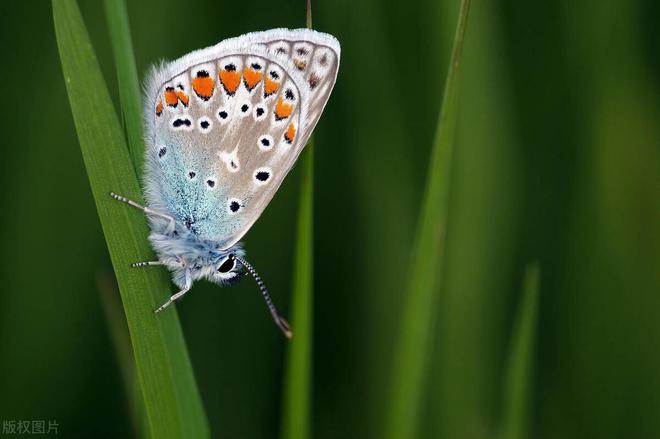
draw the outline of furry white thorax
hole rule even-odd
[[[218,269],[231,253],[236,256],[243,257],[245,253],[240,242],[227,249],[222,249],[217,242],[200,239],[184,226],[177,224],[174,231],[170,233],[167,230],[167,221],[159,218],[154,218],[150,220],[152,230],[149,239],[160,261],[171,270],[173,282],[180,288],[184,288],[189,283],[203,278],[222,285],[232,284],[238,281],[240,277],[240,263],[236,260],[234,269],[229,273],[219,273]]]

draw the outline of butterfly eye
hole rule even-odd
[[[231,256],[225,260],[220,266],[218,269],[218,272],[223,273],[227,273],[233,269],[235,265],[235,261],[233,256]]]

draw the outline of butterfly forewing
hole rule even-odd
[[[339,54],[338,47],[333,46],[331,41],[315,42],[291,38],[282,38],[266,42],[268,50],[288,57],[303,77],[309,92],[308,108],[305,129],[310,133],[318,120],[326,104],[335,82],[339,64]]]
[[[308,30],[275,30],[243,36],[191,54],[156,70],[149,85],[147,100],[151,113],[147,115],[147,170],[150,183],[147,194],[151,205],[167,211],[202,239],[213,240],[226,249],[236,243],[258,218],[295,162],[317,122],[334,84],[339,63],[339,45],[333,37]]]

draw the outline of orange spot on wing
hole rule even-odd
[[[159,116],[161,115],[163,110],[163,106],[162,101],[159,101],[156,106],[156,115]]]
[[[176,107],[178,103],[178,99],[177,94],[172,87],[167,87],[165,93],[164,92],[165,101],[167,105],[172,107]]]
[[[275,109],[275,114],[276,120],[284,119],[290,116],[293,110],[293,105],[284,102],[282,97],[280,96]]]
[[[201,99],[206,100],[210,99],[213,94],[215,85],[214,81],[211,77],[205,76],[207,77],[197,77],[193,78],[192,83],[192,87],[195,92]]]
[[[251,91],[254,87],[258,84],[262,77],[262,73],[254,70],[252,68],[246,67],[243,73],[243,78],[247,89]]]
[[[266,97],[276,92],[279,88],[279,83],[275,81],[273,81],[269,79],[265,79],[264,92],[264,96]]]
[[[293,123],[290,123],[284,135],[284,137],[287,143],[292,143],[296,133],[296,131],[295,127]]]
[[[229,95],[233,95],[237,89],[240,83],[241,75],[238,71],[233,71],[221,70],[219,76],[224,88]]]
[[[187,107],[189,103],[189,97],[182,91],[176,91],[176,95],[178,100],[180,100],[183,104],[183,105]]]
[[[181,101],[184,106],[188,107],[189,100],[188,96],[182,91],[176,90],[172,87],[167,87],[164,93],[165,101],[167,105],[173,107],[177,107],[179,101]]]

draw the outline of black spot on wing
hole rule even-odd
[[[190,127],[192,123],[190,120],[191,119],[181,119],[179,118],[175,120],[172,122],[173,127],[178,128],[185,125],[185,126]]]

